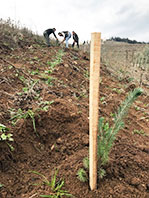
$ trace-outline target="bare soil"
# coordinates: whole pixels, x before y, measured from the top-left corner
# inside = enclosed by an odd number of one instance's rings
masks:
[[[65,182],[65,189],[77,198],[148,198],[149,196],[149,97],[145,94],[141,95],[131,108],[125,121],[125,128],[119,132],[113,148],[111,152],[108,164],[104,167],[106,171],[106,176],[98,182],[98,188],[94,191],[90,191],[88,183],[83,183],[79,181],[76,175],[79,168],[83,166],[82,161],[84,157],[88,155],[89,143],[89,122],[88,118],[89,114],[89,103],[88,99],[89,91],[89,54],[74,50],[64,50],[61,63],[57,64],[51,74],[45,74],[53,77],[54,79],[50,85],[46,84],[44,78],[41,74],[45,73],[49,68],[48,62],[54,61],[58,52],[61,47],[52,47],[50,48],[35,45],[18,50],[15,50],[10,53],[2,54],[0,60],[0,123],[5,125],[10,128],[10,132],[13,134],[14,142],[11,143],[14,148],[13,152],[4,141],[0,143],[0,183],[4,185],[0,190],[0,198],[36,198],[43,194],[49,194],[49,189],[44,186],[34,186],[33,184],[39,181],[37,176],[28,171],[37,171],[49,178],[55,169],[59,168],[57,179],[64,178]],[[137,85],[131,85],[126,80],[119,82],[108,70],[105,65],[101,65],[100,97],[99,115],[104,116],[112,125],[112,115],[116,112],[118,107],[125,98],[129,91],[133,90]],[[35,133],[32,122],[30,118],[19,120],[15,126],[12,126],[10,113],[12,109],[33,110],[33,111],[39,107],[39,103],[44,101],[53,101],[47,111],[39,110],[35,117],[36,129]],[[26,87],[25,80],[30,81],[36,79],[40,80],[27,92],[23,92],[22,88]],[[142,130],[144,134],[134,133],[134,130]],[[24,82],[20,80],[21,75],[25,78]],[[36,74],[30,73],[37,70]],[[100,98],[104,96],[104,101]]]

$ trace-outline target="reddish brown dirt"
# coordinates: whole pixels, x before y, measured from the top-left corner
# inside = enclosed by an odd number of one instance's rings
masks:
[[[149,112],[149,97],[145,94],[139,97],[130,110],[125,121],[125,128],[119,132],[113,148],[111,152],[109,161],[105,168],[107,175],[98,184],[98,188],[94,191],[90,191],[88,183],[83,183],[78,180],[76,174],[79,168],[83,166],[82,163],[83,158],[88,155],[89,140],[88,115],[89,107],[88,103],[89,81],[87,73],[89,70],[89,55],[75,50],[71,50],[65,51],[61,62],[56,66],[51,74],[46,74],[55,78],[51,85],[44,84],[43,77],[38,73],[44,73],[49,67],[46,61],[53,61],[59,49],[58,47],[53,48],[39,47],[33,47],[35,46],[18,51],[14,51],[10,54],[1,56],[0,63],[0,123],[5,125],[10,128],[10,132],[13,133],[14,141],[12,144],[15,151],[11,151],[5,142],[0,141],[0,173],[1,177],[0,182],[4,186],[0,188],[0,198],[37,198],[41,194],[47,194],[49,189],[43,186],[33,186],[38,177],[28,171],[37,171],[48,177],[50,177],[55,168],[59,168],[58,178],[64,178],[65,182],[65,189],[67,190],[77,198],[148,198],[149,196]],[[112,75],[103,64],[101,68],[100,97],[105,99],[100,102],[99,115],[105,117],[112,124],[112,114],[116,112],[117,108],[128,93],[134,86],[129,85],[126,81],[120,82],[112,76]],[[12,126],[10,118],[10,109],[18,110],[20,108],[24,110],[30,109],[35,110],[41,101],[54,101],[49,107],[48,111],[39,110],[35,117],[37,135],[34,131],[31,118],[19,120],[15,126]],[[39,81],[29,93],[25,93],[21,90],[26,85],[18,78],[23,75],[25,79],[39,79]],[[133,134],[134,129],[144,131],[144,134]],[[36,70],[40,71],[35,75],[31,75],[30,71]],[[37,93],[41,96],[37,98]]]

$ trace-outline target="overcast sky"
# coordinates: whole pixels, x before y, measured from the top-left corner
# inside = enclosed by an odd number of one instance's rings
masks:
[[[68,30],[70,31],[74,30],[79,36],[81,41],[90,40],[90,36],[91,32],[101,32],[102,38],[105,39],[117,36],[124,38],[134,39],[138,41],[144,41],[149,42],[149,0],[0,0],[0,18],[4,19],[8,19],[9,17],[16,22],[20,22],[21,25],[27,27],[38,34],[42,34],[44,30],[55,27],[57,29],[56,34],[60,31]]]

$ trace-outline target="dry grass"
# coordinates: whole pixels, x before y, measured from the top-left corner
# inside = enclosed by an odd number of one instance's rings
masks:
[[[17,48],[22,48],[35,44],[43,44],[43,38],[39,36],[34,34],[29,30],[27,28],[23,28],[18,24],[19,25],[14,24],[9,18],[7,21],[0,19],[0,52],[3,53],[8,53],[8,51],[11,51]]]

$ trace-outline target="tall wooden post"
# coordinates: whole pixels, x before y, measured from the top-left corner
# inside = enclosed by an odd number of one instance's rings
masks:
[[[97,139],[98,121],[99,101],[99,86],[100,66],[100,49],[101,37],[101,33],[96,33],[96,32],[91,34],[91,39],[90,58],[90,85],[89,104],[89,182],[91,190],[95,190],[97,187]]]

